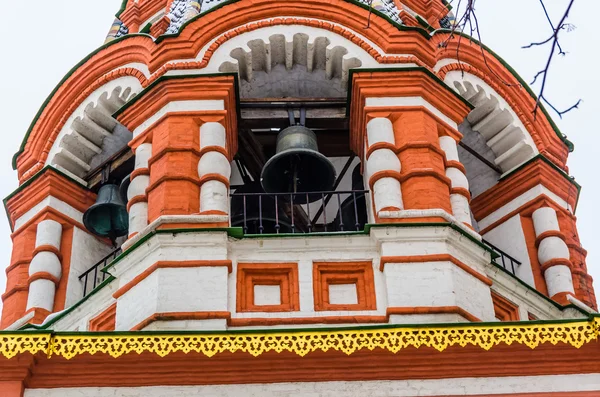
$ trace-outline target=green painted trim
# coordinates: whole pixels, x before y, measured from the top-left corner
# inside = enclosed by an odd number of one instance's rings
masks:
[[[43,103],[32,121],[27,131],[19,149],[13,156],[12,161],[13,170],[17,170],[17,158],[24,152],[27,141],[33,129],[46,107],[59,89],[76,71],[90,59],[101,51],[119,42],[132,37],[147,37],[151,39],[150,35],[135,33],[137,34],[129,34],[113,40],[104,44],[89,54],[72,68],[61,80],[55,87]]]
[[[382,68],[354,68],[349,71],[348,87],[346,113],[348,115],[350,114],[351,98],[352,94],[353,76],[354,73],[384,73],[401,72],[420,71],[425,73],[429,77],[445,89],[464,104],[471,110],[475,109],[474,105],[472,104],[452,89],[441,79],[428,69],[420,66],[410,66],[408,67]]]
[[[122,3],[118,12],[115,14],[116,18],[120,18],[121,14],[125,11],[127,4],[128,0],[122,0]]]
[[[384,227],[448,227],[460,233],[483,249],[490,253],[494,260],[498,255],[491,248],[479,241],[456,225],[449,223],[390,223],[388,224],[369,224],[365,225],[365,230],[360,232],[345,232],[317,233],[305,234],[301,233],[295,234],[283,234],[243,235],[243,229],[239,227],[221,228],[189,228],[153,230],[141,238],[104,268],[100,271],[105,273],[110,274],[110,269],[120,262],[137,248],[142,245],[155,235],[160,234],[206,233],[209,232],[225,232],[230,237],[238,239],[254,239],[287,238],[300,238],[329,236],[336,237],[369,235],[371,228]]]
[[[537,96],[530,87],[514,69],[501,57],[487,46],[476,39],[462,32],[455,31],[454,34],[467,38],[487,51],[501,63],[519,82],[523,86],[533,99],[537,101]],[[542,103],[540,103],[539,107],[542,111],[556,134],[562,142],[566,145],[570,152],[573,152],[574,148],[574,144],[563,134],[555,123]],[[452,33],[452,29],[438,29],[433,32],[431,36],[432,38],[435,34],[442,33]]]
[[[151,27],[152,27],[152,23],[149,23],[145,25],[139,32],[140,33],[146,34],[150,35]]]
[[[538,154],[503,176],[499,180],[499,182],[507,179],[515,174],[519,172],[524,168],[534,162],[540,160],[544,162],[559,173],[560,175],[575,186],[577,191],[577,195],[574,210],[573,208],[574,215],[577,208],[581,193],[582,188],[580,184],[576,182],[574,177],[573,177],[568,174],[563,170],[542,154]]]
[[[26,188],[34,182],[40,177],[47,172],[51,171],[64,178],[74,183],[80,187],[89,190],[89,188],[65,173],[57,169],[50,165],[47,165],[39,171],[21,185],[15,190],[3,199],[4,208],[12,231],[14,231],[14,226],[10,220],[10,215],[8,211],[7,204],[9,200]]]
[[[39,330],[43,330],[48,329],[49,326],[55,323],[66,316],[92,297],[109,284],[117,278],[111,276],[100,284],[85,297],[79,301],[69,308],[63,311],[55,317],[48,322],[41,325],[27,324],[20,328],[20,330],[32,329]]]
[[[499,269],[503,272],[511,277],[517,281],[523,286],[545,301],[551,304],[561,311],[570,308],[574,309],[586,315],[586,316],[590,314],[575,305],[571,304],[564,306],[554,301],[531,286],[511,273],[493,260],[491,264]]]
[[[418,14],[417,14],[415,18],[429,33],[430,31],[430,33],[435,31],[435,28],[430,25],[428,21],[423,18]]]
[[[370,228],[400,227],[408,227],[406,228],[415,227],[448,227],[456,231],[464,236],[474,243],[488,252],[492,255],[492,260],[500,256],[488,246],[482,242],[478,240],[458,226],[456,224],[447,222],[432,222],[430,223],[424,222],[420,223],[396,223],[374,224],[367,224],[364,229],[370,233]]]
[[[125,251],[123,252],[108,265],[100,271],[109,274],[109,270],[140,246],[143,244],[155,235],[160,234],[172,234],[195,233],[218,232],[222,232],[227,233],[228,236],[240,239],[243,238],[242,228],[235,227],[231,228],[191,228],[169,229],[154,230],[145,235],[141,238]]]

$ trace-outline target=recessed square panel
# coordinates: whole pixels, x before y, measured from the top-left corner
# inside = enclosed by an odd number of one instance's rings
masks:
[[[254,285],[254,305],[258,306],[281,305],[281,285]]]
[[[329,284],[329,303],[335,305],[353,305],[358,304],[358,296],[355,282],[351,284]]]

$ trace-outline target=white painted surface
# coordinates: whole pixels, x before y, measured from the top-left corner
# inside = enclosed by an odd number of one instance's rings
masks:
[[[157,234],[146,241],[143,246],[133,251],[109,271],[118,279],[52,327],[56,330],[67,331],[76,328],[83,330],[90,313],[98,313],[113,303],[112,293],[158,261],[222,260],[230,259],[233,265],[232,273],[228,274],[227,266],[215,268],[215,274],[178,272],[183,269],[163,269],[173,273],[150,276],[119,299],[117,326],[120,330],[129,329],[155,313],[205,310],[229,311],[233,319],[272,318],[316,318],[324,316],[347,316],[356,315],[385,316],[388,307],[413,305],[428,306],[459,306],[486,321],[494,321],[489,287],[449,262],[385,265],[386,273],[379,271],[380,256],[389,256],[449,254],[481,273],[489,276],[494,282],[494,289],[516,303],[524,314],[529,311],[541,319],[582,318],[582,314],[570,308],[562,312],[547,300],[534,293],[515,279],[490,264],[489,253],[456,231],[445,227],[420,228],[416,227],[371,228],[370,236],[310,236],[262,239],[258,238],[238,240],[228,238],[224,232],[205,232],[178,234]],[[300,310],[292,312],[266,312],[236,313],[237,263],[279,263],[283,262],[297,263]],[[313,266],[314,261],[332,262],[371,261],[373,265],[377,306],[375,310],[359,311],[314,311]],[[393,316],[392,323],[424,323],[465,321],[460,316],[441,314],[437,315],[409,315]],[[212,323],[201,320],[177,320],[184,329],[211,329],[223,329],[223,322]],[[282,325],[238,327],[234,329],[332,327],[332,324],[288,325]],[[177,329],[177,325],[164,321],[156,323],[151,329]],[[388,277],[389,267],[398,267],[398,272]],[[395,300],[388,302],[388,294]]]
[[[78,118],[83,119],[85,115],[84,113],[90,104],[97,105],[101,97],[110,95],[112,93],[117,89],[124,91],[128,89],[133,93],[137,93],[142,89],[140,81],[136,77],[130,76],[118,78],[109,82],[103,86],[97,89],[84,100],[71,114],[65,123],[57,137],[47,158],[46,164],[52,164],[56,155],[61,149],[61,143],[64,137],[72,132],[72,126],[74,121]]]
[[[544,264],[549,261],[553,259],[569,259],[570,257],[569,249],[563,240],[559,237],[552,236],[544,238],[540,243],[538,249],[538,258],[541,264]]]
[[[127,196],[128,200],[132,200],[135,196],[144,196],[146,193],[146,189],[150,183],[150,179],[149,175],[138,175],[132,180],[127,190]]]
[[[227,311],[227,275],[228,271],[226,267],[203,267],[193,268],[159,268],[135,286],[118,299],[116,323],[116,330],[129,330],[155,313],[190,312]]]
[[[455,139],[449,136],[443,136],[439,137],[439,141],[441,149],[445,152],[446,159],[450,161],[460,161],[458,153],[457,145]]]
[[[537,236],[547,231],[556,230],[560,230],[556,212],[553,208],[547,207],[542,207],[533,212],[532,217],[534,225],[535,232]]]
[[[520,215],[515,215],[483,236],[488,241],[522,263],[519,266],[515,265],[515,273],[517,277],[533,287],[535,287],[535,283],[524,232],[522,227]]]
[[[391,207],[395,208],[402,209],[403,205],[401,189],[401,185],[398,179],[386,177],[378,180],[373,184],[375,208],[378,214],[382,209]]]
[[[401,168],[401,165],[397,155],[393,151],[389,149],[378,149],[373,152],[370,156],[367,161],[366,168],[367,174],[369,178],[373,175],[378,172],[385,171],[389,171],[400,172]]]
[[[226,132],[224,127],[222,124],[215,122],[209,122],[204,124],[200,128],[200,149],[210,146],[219,146],[225,148],[226,146]]]
[[[460,378],[425,380],[338,382],[317,382],[230,385],[180,386],[125,388],[30,389],[25,390],[24,397],[212,397],[216,396],[231,397],[247,396],[252,397],[297,397],[301,396],[320,397],[357,397],[361,396],[384,397],[452,396],[509,394],[516,393],[595,391],[600,391],[600,374],[583,374],[579,375],[566,375],[482,378]]]
[[[450,194],[450,200],[452,211],[457,220],[463,223],[471,225],[472,222],[471,217],[471,213],[468,199],[464,196],[460,194]]]
[[[389,143],[393,145],[395,144],[395,137],[392,122],[388,118],[378,117],[379,118],[374,118],[367,123],[367,135],[368,145],[371,146],[376,143],[384,142]]]
[[[544,186],[542,185],[537,185],[521,195],[501,207],[484,218],[478,221],[480,228],[484,229],[496,222],[505,216],[531,201],[542,195],[546,195],[557,204],[565,209],[569,209],[566,202],[559,197]]]
[[[62,230],[62,225],[56,221],[50,220],[44,220],[38,224],[36,234],[36,247],[44,245],[49,245],[54,247],[60,249],[61,244]]]
[[[200,212],[211,211],[219,211],[228,214],[229,212],[229,190],[226,185],[219,181],[215,180],[210,180],[202,184],[200,194]]]
[[[27,305],[27,310],[34,308],[41,308],[51,312],[54,306],[55,288],[56,288],[54,282],[46,279],[39,279],[32,282],[29,286],[29,291]]]
[[[434,106],[422,97],[376,97],[372,98],[366,98],[365,107],[383,107],[387,108],[392,107],[404,107],[421,106],[432,112],[436,116],[446,124],[454,129],[458,129],[458,126],[451,118],[447,116]]]
[[[446,168],[446,175],[451,181],[453,188],[463,188],[469,190],[469,184],[466,176],[463,172],[458,169],[453,167]]]
[[[59,259],[54,252],[42,251],[35,255],[30,264],[29,269],[29,275],[32,276],[38,273],[46,272],[51,274],[55,277],[60,278],[62,274],[62,267]]]
[[[561,265],[553,266],[547,269],[544,273],[549,295],[553,296],[558,293],[567,292],[574,293],[574,289],[573,285],[571,272],[568,266]]]
[[[148,162],[152,155],[152,144],[148,143],[144,143],[139,145],[135,152],[135,169],[139,169],[148,168]]]
[[[83,298],[83,281],[79,281],[79,276],[109,254],[114,248],[85,231],[74,226],[70,266],[68,277],[65,307],[67,308],[72,306]],[[93,284],[92,279],[93,275],[89,276],[87,291],[89,293]],[[102,280],[102,274],[99,274],[98,282]]]
[[[148,224],[148,202],[139,202],[134,204],[130,207],[129,216],[129,235],[141,232]]]
[[[495,163],[506,173],[538,154],[537,147],[526,128],[510,105],[491,87],[484,81],[478,77],[461,70],[447,72],[444,82],[457,91],[461,95],[476,107],[466,118],[472,125],[474,130],[480,132],[496,156]]]
[[[152,125],[168,113],[183,112],[202,110],[224,110],[224,100],[187,100],[185,101],[174,101],[170,102],[154,114],[144,121],[144,122],[134,129],[133,134],[134,137],[138,136],[147,130]]]
[[[25,224],[33,218],[46,207],[50,207],[57,210],[61,213],[74,220],[79,223],[83,223],[83,214],[68,204],[52,196],[48,196],[37,204],[15,221],[15,225],[14,230],[17,231]]]
[[[450,262],[426,262],[422,263],[405,263],[397,264],[387,263],[384,270],[388,295],[388,303],[390,307],[430,307],[457,306],[463,309],[482,320],[487,321],[494,318],[493,305],[490,294],[489,287],[474,277]]]
[[[357,288],[356,284],[329,284],[329,304],[357,304],[358,302]]]
[[[278,285],[254,285],[254,305],[260,306],[271,305],[281,305],[281,287]]]
[[[198,173],[200,177],[202,177],[208,174],[218,174],[223,176],[229,179],[231,175],[231,167],[230,163],[226,157],[222,153],[214,151],[211,151],[203,155],[199,161],[198,169]]]

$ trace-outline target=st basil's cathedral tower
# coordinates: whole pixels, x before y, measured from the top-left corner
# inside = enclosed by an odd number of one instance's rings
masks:
[[[576,226],[576,212],[580,186],[569,176],[566,161],[573,147],[542,107],[534,118],[535,96],[514,70],[490,50],[454,31],[450,7],[442,0],[124,0],[105,43],[70,70],[40,108],[12,162],[21,185],[3,201],[12,230],[13,254],[5,257],[7,280],[0,326],[0,397],[346,396],[439,396],[588,397],[600,395],[600,317]]]

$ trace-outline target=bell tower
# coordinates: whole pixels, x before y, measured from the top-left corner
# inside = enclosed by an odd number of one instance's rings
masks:
[[[575,223],[579,185],[568,175],[566,161],[573,147],[542,107],[536,118],[531,113],[536,101],[522,86],[522,81],[498,56],[470,40],[451,39],[452,8],[443,0],[296,0],[124,0],[104,44],[67,76],[38,114],[13,161],[21,186],[5,199],[13,240],[0,331],[0,395],[11,397],[238,395],[391,396],[589,396],[599,394],[597,344],[600,321],[594,291]],[[512,84],[500,84],[500,74]]]

